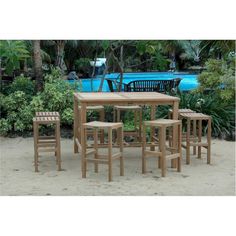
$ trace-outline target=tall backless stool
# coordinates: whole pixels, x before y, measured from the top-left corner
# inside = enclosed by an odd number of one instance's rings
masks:
[[[147,170],[146,166],[146,162],[147,158],[152,157],[157,157],[158,159],[158,167],[161,168],[162,177],[166,177],[166,162],[168,159],[173,160],[173,159],[177,159],[177,171],[180,172],[181,170],[181,162],[182,154],[181,150],[182,130],[182,125],[181,121],[177,120],[167,119],[156,119],[158,120],[145,121],[143,127],[143,132],[142,155],[142,173],[145,174]],[[170,129],[176,128],[177,126],[178,134],[178,146],[177,148],[171,147],[167,147],[166,144],[166,136],[167,128]],[[147,143],[146,138],[147,131],[146,133],[147,126],[148,127],[153,128],[158,131],[158,142],[156,143]],[[159,150],[153,150],[152,147],[155,146],[159,146]],[[171,153],[167,154],[167,152],[168,151]],[[148,147],[150,147],[150,150],[148,150]]]

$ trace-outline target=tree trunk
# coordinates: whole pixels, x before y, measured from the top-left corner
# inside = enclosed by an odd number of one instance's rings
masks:
[[[123,52],[123,44],[120,49],[120,77],[119,92],[120,92],[122,88],[123,79],[124,67]]]
[[[42,91],[43,87],[42,68],[42,62],[40,46],[40,40],[33,40],[33,52],[34,66],[34,70],[36,83],[36,87],[37,91]]]
[[[65,40],[56,40],[56,57],[55,66],[59,67],[62,72],[64,72],[65,69],[64,56]]]
[[[93,80],[95,73],[96,64],[97,58],[98,44],[98,40],[96,40],[96,49],[94,58],[94,62],[92,74],[91,79],[91,89],[93,93]]]
[[[102,76],[98,92],[101,92],[103,87],[104,82],[107,71],[108,72],[110,60],[112,56],[113,52],[111,51],[108,56],[107,59],[106,64],[107,64],[105,69],[103,73],[103,76]]]

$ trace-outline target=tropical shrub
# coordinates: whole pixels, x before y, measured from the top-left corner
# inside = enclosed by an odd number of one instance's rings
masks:
[[[36,111],[58,111],[61,115],[61,123],[64,125],[71,126],[73,122],[73,93],[77,88],[77,83],[71,84],[64,80],[58,78],[58,74],[56,70],[54,70],[53,73],[47,76],[44,88],[44,91],[39,93],[35,95],[34,89],[34,83],[31,81],[29,82],[28,78],[21,77],[16,79],[9,87],[9,89],[12,93],[4,95],[0,93],[0,107],[1,111],[0,128],[0,135],[6,135],[12,133],[22,134],[26,132],[32,132],[32,120],[34,116]]]
[[[28,98],[30,99],[36,92],[35,88],[35,84],[34,81],[31,80],[31,78],[28,78],[23,76],[19,76],[15,78],[12,84],[8,87],[7,92],[9,94],[13,93],[17,91],[21,91],[25,93],[27,97]]]
[[[29,57],[29,53],[26,47],[25,41],[15,40],[4,40],[0,41],[0,58],[2,61],[2,67],[4,67],[6,68],[6,72],[8,75],[12,75],[13,71],[17,69],[20,69],[20,63],[25,60]]]
[[[235,64],[234,66],[235,61],[235,57],[234,56],[228,59],[228,61],[223,60],[210,59],[206,62],[205,67],[206,65],[206,71],[203,72],[198,76],[198,80],[200,84],[200,87],[198,91],[202,92],[207,89],[211,90],[215,90],[219,95],[221,99],[230,100],[234,99],[235,95]]]

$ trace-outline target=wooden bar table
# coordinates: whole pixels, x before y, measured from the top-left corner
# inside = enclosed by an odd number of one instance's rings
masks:
[[[96,92],[92,93],[88,92],[82,93],[74,93],[74,153],[81,152],[81,160],[85,159],[85,152],[83,132],[79,132],[79,125],[82,131],[82,124],[86,123],[87,117],[86,106],[101,105],[143,105],[152,106],[151,119],[155,119],[155,113],[154,108],[159,105],[171,105],[173,110],[173,114],[172,118],[177,120],[178,118],[179,98],[155,92],[112,92],[114,93],[106,92]],[[174,142],[174,147],[177,146],[177,130],[174,130],[173,134],[173,138],[176,142]],[[81,106],[80,113],[78,106]],[[78,121],[81,120],[81,125]],[[81,116],[79,120],[79,113]]]

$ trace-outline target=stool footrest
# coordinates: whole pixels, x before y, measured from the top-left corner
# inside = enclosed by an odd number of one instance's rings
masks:
[[[145,150],[144,152],[146,156],[158,156],[158,157],[162,155],[162,153],[157,151]]]
[[[38,145],[40,143],[56,143],[56,139],[39,139],[38,141]]]
[[[203,146],[207,147],[208,145],[208,143],[204,143],[198,142],[194,143],[190,142],[190,146]]]
[[[38,149],[38,152],[55,152],[56,150],[56,148],[47,148],[43,149]]]
[[[170,154],[166,156],[166,159],[175,159],[179,157],[180,157],[180,153],[173,153],[175,154]]]
[[[39,143],[37,144],[38,148],[43,147],[55,147],[56,146],[56,142],[54,143]]]

